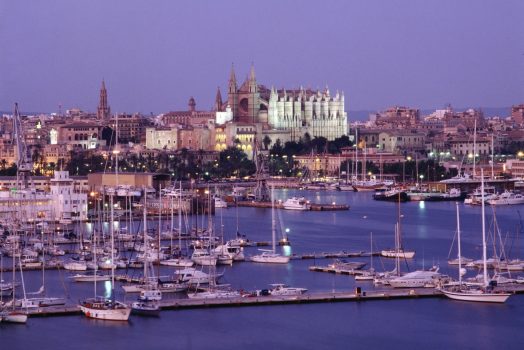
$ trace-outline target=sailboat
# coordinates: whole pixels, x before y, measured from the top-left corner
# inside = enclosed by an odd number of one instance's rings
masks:
[[[399,193],[398,200],[398,220],[395,226],[395,249],[387,249],[381,251],[381,256],[391,258],[412,259],[415,255],[415,251],[406,250],[402,247],[401,232],[401,226],[400,222],[401,218],[400,211],[400,202],[401,198]]]
[[[16,283],[14,278],[15,276],[15,259],[16,254],[13,251],[13,281],[11,282],[12,290],[12,300],[8,303],[4,304],[3,301],[0,304],[0,321],[3,321],[13,323],[26,323],[28,317],[26,312],[21,311],[14,308],[15,304],[15,291]],[[3,259],[0,265],[0,271],[3,271]],[[10,305],[13,309],[7,309]],[[13,250],[15,247],[13,245]],[[1,299],[1,292],[0,297]]]
[[[25,298],[18,301],[17,306],[24,308],[35,308],[52,306],[59,305],[63,305],[66,303],[65,298],[61,297],[47,297],[45,294],[45,263],[46,265],[45,256],[45,251],[46,250],[42,249],[42,259],[41,263],[42,267],[42,286],[37,292],[33,293],[28,293],[26,294],[39,295],[44,295],[29,298]],[[42,233],[42,242],[44,242],[43,231]],[[19,267],[22,268],[22,266]]]
[[[370,267],[369,269],[364,271],[360,274],[355,275],[355,280],[358,281],[373,281],[375,277],[376,273],[374,268],[373,265],[373,234],[371,231],[370,236]]]
[[[174,213],[174,196],[178,197],[178,256],[168,259],[160,261],[160,265],[168,266],[181,267],[190,267],[194,265],[194,262],[190,259],[182,255],[182,217],[182,186],[180,181],[180,189],[178,193],[174,191],[170,191],[167,195],[171,197],[171,238],[173,235],[173,231],[174,219],[173,221]]]
[[[508,299],[511,294],[493,291],[493,286],[489,284],[487,272],[487,248],[486,241],[485,218],[485,202],[483,197],[482,199],[481,208],[482,216],[482,236],[483,258],[483,282],[482,286],[475,286],[467,285],[462,283],[462,275],[463,275],[461,251],[460,227],[459,210],[458,203],[456,204],[457,220],[458,257],[459,262],[458,266],[459,272],[459,280],[458,284],[449,284],[445,285],[439,289],[445,296],[451,299],[463,301],[480,302],[503,303]],[[484,178],[483,170],[481,167],[481,183],[482,193],[484,193]]]
[[[102,298],[96,297],[96,278],[94,282],[95,290],[95,297],[90,299],[86,299],[80,303],[79,307],[84,314],[89,318],[118,321],[128,321],[132,309],[122,302],[114,300],[114,296],[115,274],[115,265],[113,264],[111,269],[111,298]],[[114,190],[110,195],[110,223],[109,223],[111,238],[111,263],[114,259],[114,206],[113,202],[114,198]],[[96,259],[96,254],[94,258]]]
[[[272,263],[287,264],[289,261],[289,257],[281,255],[276,253],[276,224],[275,220],[274,199],[274,186],[272,186],[271,191],[271,201],[272,205],[271,209],[272,219],[272,250],[261,250],[262,252],[261,254],[257,255],[251,257],[251,261],[261,263]]]

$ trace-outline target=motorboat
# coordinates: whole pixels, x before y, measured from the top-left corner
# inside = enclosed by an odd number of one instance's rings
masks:
[[[273,296],[282,296],[299,295],[303,294],[307,292],[307,288],[290,287],[284,284],[271,284],[272,289],[269,289],[269,294]]]
[[[139,301],[160,301],[162,298],[162,293],[159,289],[153,288],[149,289],[147,289],[140,291],[140,293],[139,298],[138,296]]]
[[[160,308],[158,304],[153,302],[141,301],[136,301],[131,304],[131,307],[132,313],[138,315],[143,316],[158,317],[160,312]]]
[[[241,297],[240,292],[235,290],[230,289],[228,285],[218,285],[203,290],[192,293],[188,293],[188,297],[191,299],[215,299],[232,298],[236,298]]]
[[[194,265],[194,261],[188,258],[184,257],[180,257],[178,258],[172,258],[160,261],[160,265],[166,266],[179,267],[190,267]]]
[[[337,270],[343,270],[347,271],[354,270],[358,270],[365,266],[367,264],[363,262],[357,262],[342,260],[335,260],[334,262],[328,265],[328,269],[329,268]]]
[[[76,274],[68,277],[75,282],[91,282],[98,281],[96,282],[103,281],[109,281],[111,278],[111,276],[106,274],[98,273],[88,273],[84,274]]]
[[[204,249],[195,249],[192,254],[191,259],[195,264],[203,266],[216,266],[217,262],[217,257],[214,255],[210,254],[208,250]]]
[[[262,252],[261,254],[255,255],[250,258],[251,261],[258,263],[271,263],[286,264],[288,263],[290,259],[289,257],[278,254],[271,250],[261,250]]]
[[[381,256],[391,258],[396,258],[398,257],[402,259],[410,259],[414,258],[415,254],[415,251],[405,250],[401,248],[397,249],[393,249],[383,250],[381,252]]]
[[[491,205],[513,205],[524,204],[524,195],[519,192],[509,191],[504,191],[504,192],[494,197],[487,200],[487,203]]]
[[[482,199],[482,197],[484,201],[488,201],[497,197],[497,195],[495,187],[491,186],[484,186],[484,191],[479,188],[475,189],[472,193],[468,194],[464,201],[464,204],[477,205],[481,204]]]
[[[288,199],[283,203],[283,205],[284,209],[291,210],[301,210],[299,211],[306,210],[310,210],[311,207],[309,201],[308,201],[303,197],[297,198],[299,197],[293,197]]]
[[[206,284],[210,283],[213,279],[215,280],[222,276],[222,274],[211,275],[200,270],[193,268],[186,268],[184,269],[175,271],[175,279],[179,280],[186,283],[193,285]]]
[[[390,279],[389,282],[390,285],[395,288],[418,288],[429,287],[434,288],[438,284],[439,280],[442,275],[438,272],[438,268],[434,268],[430,270],[419,270],[407,273],[402,276]]]
[[[223,200],[223,199],[218,196],[214,196],[214,202],[215,208],[226,208],[228,207],[227,202]]]
[[[406,202],[410,199],[407,193],[401,189],[395,188],[391,188],[391,189],[380,191],[376,191],[372,198],[375,200],[383,201],[400,202]]]
[[[365,180],[361,181],[354,181],[352,185],[354,189],[354,191],[360,192],[367,191],[374,191],[384,186],[384,183],[379,181],[373,180]]]
[[[73,260],[71,260],[63,264],[64,269],[72,271],[86,271],[87,269],[87,265],[86,261],[78,260],[80,261]]]

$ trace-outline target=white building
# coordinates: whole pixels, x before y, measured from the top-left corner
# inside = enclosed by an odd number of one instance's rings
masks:
[[[50,192],[39,191],[34,188],[27,189],[7,188],[0,189],[0,217],[4,223],[15,219],[24,222],[31,222],[40,221],[69,223],[75,221],[83,221],[87,220],[87,194],[75,191],[73,184],[74,180],[70,178],[68,171],[55,171],[55,176],[50,181]]]

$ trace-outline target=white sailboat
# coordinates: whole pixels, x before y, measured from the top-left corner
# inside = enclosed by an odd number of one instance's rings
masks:
[[[122,302],[114,300],[114,296],[115,274],[115,267],[113,266],[111,270],[111,298],[109,299],[96,297],[96,278],[94,282],[95,290],[95,298],[87,299],[80,303],[79,307],[86,317],[96,319],[118,321],[128,321],[132,309]],[[110,211],[111,215],[109,224],[111,236],[111,261],[114,261],[114,206],[113,201],[114,192],[110,194]],[[94,258],[96,261],[96,253]]]
[[[274,208],[274,188],[272,185],[271,192],[271,198],[272,206],[271,210],[272,218],[272,250],[261,250],[262,252],[261,254],[255,255],[251,257],[251,261],[259,263],[270,263],[287,264],[289,261],[289,257],[281,255],[276,253],[276,226]]]
[[[390,258],[411,259],[415,257],[415,251],[409,250],[405,250],[402,245],[401,232],[401,226],[400,203],[400,197],[399,195],[398,210],[398,220],[395,226],[395,249],[386,249],[381,251],[381,256]]]
[[[485,202],[483,197],[481,204],[482,208],[482,234],[483,256],[483,282],[482,286],[476,286],[466,285],[462,283],[462,276],[463,274],[461,256],[460,223],[459,214],[459,208],[457,202],[457,229],[458,243],[459,275],[459,284],[451,284],[443,286],[440,290],[445,296],[451,299],[463,301],[500,303],[504,303],[508,299],[511,294],[507,293],[499,292],[494,291],[488,280],[486,259],[487,251],[485,225]],[[481,169],[481,181],[482,193],[484,193],[484,182],[483,169]]]

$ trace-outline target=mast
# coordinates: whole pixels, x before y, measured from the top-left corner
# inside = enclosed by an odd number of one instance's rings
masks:
[[[462,285],[462,266],[461,247],[461,238],[460,225],[459,206],[458,202],[456,202],[457,225],[457,229],[458,249],[458,256],[459,276],[459,285]]]
[[[179,185],[180,191],[178,201],[178,238],[179,246],[180,256],[182,251],[181,246],[182,226],[182,200],[181,201],[182,195],[182,182],[181,180]],[[186,219],[186,224],[187,222],[187,217]]]
[[[476,145],[476,128],[477,122],[476,124],[476,119],[475,117],[474,124],[474,129],[473,154],[473,178],[475,178],[476,174],[476,152],[477,154]]]
[[[274,185],[272,185],[271,188],[271,201],[272,207],[271,205],[272,225],[272,253],[275,254],[276,252],[276,226],[274,208]]]
[[[481,169],[481,201],[482,223],[482,233],[483,255],[483,272],[484,286],[488,286],[487,264],[487,248],[486,243],[485,220],[485,204],[484,181],[484,175],[482,167]]]
[[[145,186],[144,188],[144,197],[143,218],[143,230],[144,258],[145,256],[144,263],[144,281],[148,282],[147,281],[147,277],[148,273],[147,268],[148,257],[147,255],[148,251],[147,242],[147,206],[146,208],[147,200],[147,196]]]
[[[114,297],[115,274],[114,253],[114,199],[114,193],[110,193],[110,224],[111,246],[111,274],[112,274],[111,278],[112,282],[111,289],[111,299],[115,298]],[[96,281],[96,276],[95,279]]]
[[[491,178],[493,181],[494,177],[494,135],[492,132],[491,139],[491,174]]]

